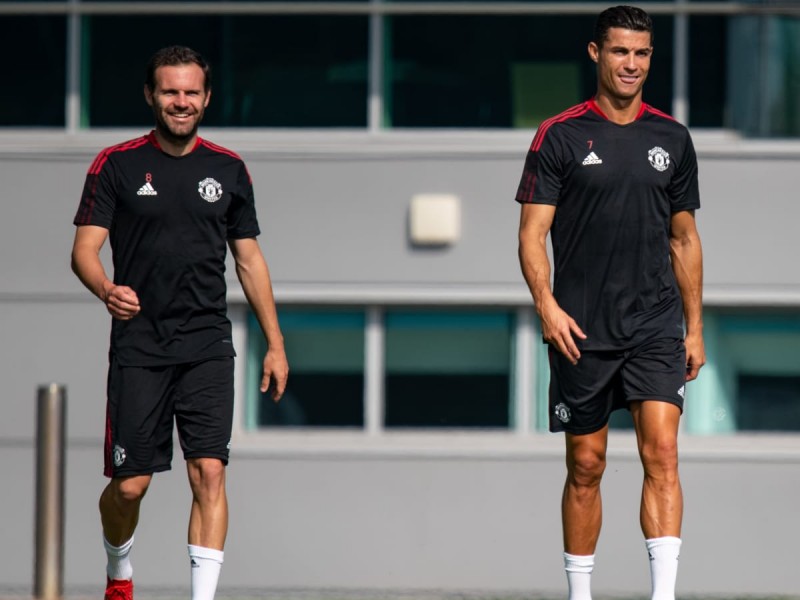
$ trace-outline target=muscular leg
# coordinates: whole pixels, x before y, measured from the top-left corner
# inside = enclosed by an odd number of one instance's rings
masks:
[[[118,546],[131,539],[138,523],[140,504],[150,484],[152,475],[142,475],[129,477],[113,478],[102,492],[99,503],[103,533],[107,541],[114,546]]]
[[[600,491],[600,485],[606,462],[607,435],[608,431],[607,426],[597,432],[581,435],[566,434],[566,452],[567,476],[562,498],[562,520],[565,552],[575,555],[590,555],[594,554],[602,522],[602,507]]]
[[[187,459],[187,470],[193,497],[192,501],[188,535],[188,542],[193,545],[222,550],[226,539],[228,523],[228,508],[225,487],[225,467],[219,459],[209,458]]]
[[[131,600],[133,593],[132,579],[133,571],[129,556],[133,543],[133,537],[138,521],[141,502],[152,479],[151,475],[113,478],[102,492],[99,503],[105,548],[107,557],[106,573],[108,577],[105,599],[120,599]]]
[[[641,504],[640,519],[650,560],[650,567],[652,582],[652,600],[674,600],[681,542],[680,537],[683,508],[682,493],[678,473],[677,435],[680,411],[674,404],[657,401],[634,402],[631,407],[644,474]]]
[[[567,475],[562,498],[562,515],[565,569],[569,587],[569,600],[591,600],[591,575],[594,564],[594,554],[602,523],[602,508],[600,490],[600,484],[606,463],[607,426],[599,431],[591,434],[578,435],[566,434],[566,453]]]
[[[680,413],[678,407],[670,403],[658,401],[645,401],[631,403],[631,411],[637,436],[638,447],[644,471],[644,480],[642,492],[640,518],[642,530],[646,539],[657,538],[667,536],[680,537],[683,512],[683,498],[678,472],[677,436]]]
[[[228,520],[228,510],[225,486],[225,467],[219,459],[207,458],[187,459],[187,469],[193,496],[189,526],[188,539],[191,568],[192,600],[213,600],[217,585],[224,556],[223,549],[227,532]]]

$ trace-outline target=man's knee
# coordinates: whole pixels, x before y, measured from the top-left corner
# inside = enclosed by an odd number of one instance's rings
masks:
[[[129,505],[138,504],[145,495],[148,489],[152,478],[148,475],[143,476],[137,476],[117,478],[112,479],[109,483],[101,497],[101,505],[104,499],[108,499],[117,505]]]
[[[225,466],[221,460],[214,458],[194,458],[187,460],[187,468],[190,484],[195,496],[201,496],[213,495],[224,493],[225,481]]]
[[[641,445],[641,457],[644,469],[646,474],[660,474],[664,476],[671,476],[676,477],[678,469],[678,448],[677,441],[674,437],[668,436],[664,436],[653,439],[644,440]]]
[[[606,460],[605,453],[597,449],[591,448],[580,448],[573,451],[568,460],[568,476],[571,482],[579,486],[596,486],[600,484],[606,465]]]

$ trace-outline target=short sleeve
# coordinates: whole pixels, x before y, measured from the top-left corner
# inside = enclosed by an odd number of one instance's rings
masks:
[[[260,233],[256,213],[253,187],[251,179],[245,165],[241,161],[235,192],[233,193],[227,217],[227,239],[241,239],[257,237]]]
[[[83,191],[78,209],[73,221],[73,225],[94,225],[110,229],[112,225],[116,203],[115,167],[104,150],[95,160],[87,173]]]
[[[537,133],[526,156],[525,163],[516,196],[516,201],[520,203],[532,203],[556,205],[560,196],[563,181],[561,163],[557,146],[554,142],[555,135],[552,128],[541,129]]]
[[[685,142],[683,151],[668,189],[672,213],[687,210],[694,210],[700,208],[697,158],[691,137],[687,131],[685,135]]]

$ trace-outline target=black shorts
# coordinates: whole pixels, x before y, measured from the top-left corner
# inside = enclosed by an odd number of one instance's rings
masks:
[[[549,353],[551,379],[549,392],[550,432],[564,431],[575,434],[587,434],[600,430],[608,423],[611,412],[621,408],[628,408],[631,401],[656,400],[673,403],[682,410],[686,378],[685,346],[683,340],[666,338],[649,341],[630,349],[615,351],[583,351],[577,365],[572,365],[567,358],[550,346]]]
[[[218,458],[226,465],[228,461],[233,415],[233,381],[234,359],[230,357],[215,358],[193,363],[154,367],[121,367],[112,356],[109,368],[105,447],[105,463],[104,474],[108,477],[118,477],[150,474],[170,469],[173,450],[173,420],[176,425],[184,458]]]

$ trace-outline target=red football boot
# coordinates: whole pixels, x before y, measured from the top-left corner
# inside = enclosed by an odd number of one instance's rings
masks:
[[[133,585],[132,580],[121,580],[111,579],[107,577],[107,583],[104,600],[133,600]]]

